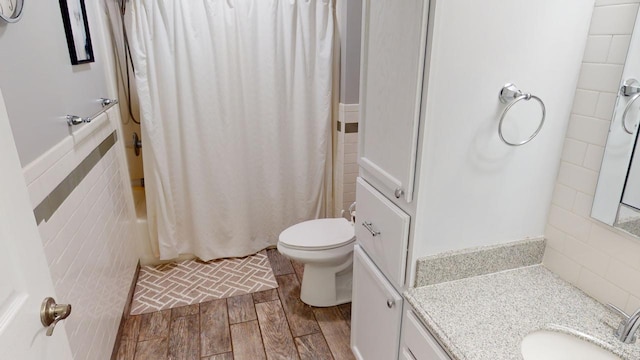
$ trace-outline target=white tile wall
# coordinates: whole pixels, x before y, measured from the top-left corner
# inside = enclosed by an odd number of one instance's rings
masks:
[[[339,117],[338,121],[342,123],[341,132],[336,130],[335,135],[337,138],[337,146],[334,167],[335,205],[334,215],[339,217],[342,210],[347,210],[351,204],[355,201],[355,184],[358,174],[357,157],[358,133],[345,133],[345,124],[350,123],[358,123],[359,115],[359,104],[339,104]]]
[[[635,311],[640,305],[640,240],[592,219],[590,215],[597,179],[616,98],[616,92],[621,79],[623,64],[627,53],[638,7],[639,0],[597,0],[577,90],[575,96],[570,124],[568,129],[545,235],[548,241],[544,259],[544,265],[601,302],[610,302],[629,311]]]
[[[39,228],[59,303],[72,303],[73,309],[72,315],[64,322],[75,360],[94,360],[110,358],[123,309],[138,259],[136,244],[138,240],[134,225],[135,215],[129,192],[128,174],[122,172],[126,167],[121,134],[118,134],[118,140],[75,189],[47,222],[41,222]],[[34,207],[107,136],[119,126],[118,108],[113,108],[106,117],[89,125],[95,127],[78,143],[72,138],[66,139],[72,143],[56,146],[68,151],[50,151],[25,169],[25,176]]]

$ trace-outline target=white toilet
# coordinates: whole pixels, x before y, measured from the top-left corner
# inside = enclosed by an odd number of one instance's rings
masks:
[[[304,264],[304,271],[300,298],[306,304],[318,307],[326,307],[351,302],[353,254],[355,239],[353,223],[343,218],[329,218],[306,221],[292,226],[286,229],[280,234],[277,246],[278,251],[285,256]]]

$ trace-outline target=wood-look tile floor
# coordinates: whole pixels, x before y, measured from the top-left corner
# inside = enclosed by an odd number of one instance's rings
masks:
[[[344,359],[354,359],[350,349],[350,304],[324,308],[311,307],[301,302],[299,297],[303,266],[284,257],[275,250],[268,250],[268,255],[279,286],[275,289],[140,315],[131,316],[125,321],[116,359],[121,360],[222,360],[299,359],[303,360]]]

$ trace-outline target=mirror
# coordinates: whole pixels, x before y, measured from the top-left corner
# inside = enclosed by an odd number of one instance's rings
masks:
[[[640,119],[640,21],[636,20],[635,26],[625,64],[621,84],[617,96],[614,114],[612,118],[601,167],[592,209],[591,216],[596,219],[634,235],[640,238],[640,144],[638,144],[638,126]]]
[[[93,51],[86,12],[86,9],[84,0],[60,0],[60,4],[63,21],[72,65],[87,63],[95,61]]]

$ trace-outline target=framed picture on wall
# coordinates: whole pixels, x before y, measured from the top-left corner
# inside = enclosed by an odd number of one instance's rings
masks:
[[[85,0],[59,0],[60,4],[63,22],[65,30],[70,57],[72,65],[94,62],[95,61],[86,13]]]

